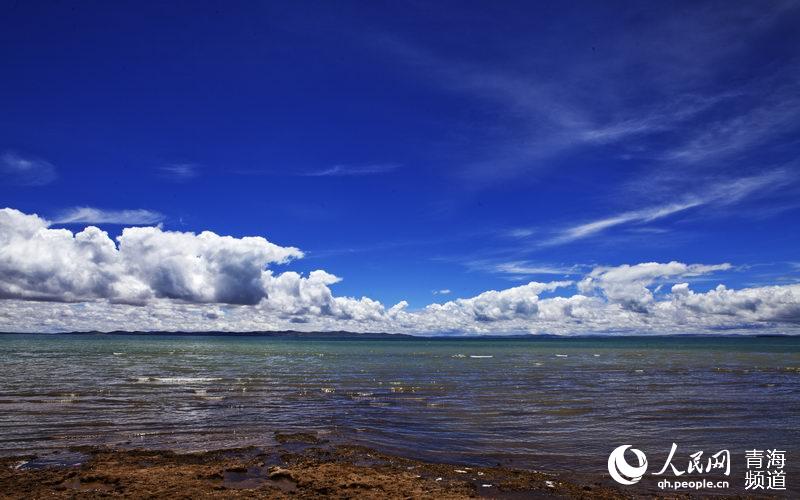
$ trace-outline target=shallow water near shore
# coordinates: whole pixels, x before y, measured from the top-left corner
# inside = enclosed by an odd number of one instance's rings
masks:
[[[0,335],[0,455],[19,455],[61,449],[75,445],[107,445],[188,451],[272,444],[274,431],[313,430],[335,441],[363,444],[388,452],[426,460],[481,465],[498,465],[581,474],[604,475],[610,450],[627,443],[647,452],[651,470],[661,469],[673,442],[678,445],[674,463],[685,469],[690,454],[703,449],[705,457],[724,449],[730,450],[733,467],[731,487],[744,485],[744,451],[752,448],[786,450],[787,487],[795,492],[800,481],[800,338],[621,338],[441,340],[310,340],[261,337],[81,335]]]

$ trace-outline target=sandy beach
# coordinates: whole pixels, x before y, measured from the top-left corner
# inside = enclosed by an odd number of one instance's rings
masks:
[[[276,434],[279,445],[273,449],[246,448],[182,454],[169,451],[116,449],[79,447],[64,453],[73,463],[38,462],[34,457],[7,457],[0,460],[0,498],[103,498],[108,497],[139,498],[465,498],[484,497],[511,498],[632,498],[600,484],[572,482],[556,475],[498,467],[468,467],[419,461],[389,455],[361,446],[331,445],[312,434]]]

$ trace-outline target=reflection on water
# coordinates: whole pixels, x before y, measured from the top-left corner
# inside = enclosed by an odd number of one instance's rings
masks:
[[[800,456],[800,339],[782,338],[591,339],[366,341],[269,339],[260,337],[84,336],[0,335],[0,453],[10,455],[80,444],[108,444],[191,450],[271,443],[274,430],[315,430],[342,439],[427,459],[597,473],[603,471],[610,450],[624,443],[652,451],[656,463],[675,441],[686,451],[730,449],[735,461],[748,447],[788,449],[787,468],[798,468]]]

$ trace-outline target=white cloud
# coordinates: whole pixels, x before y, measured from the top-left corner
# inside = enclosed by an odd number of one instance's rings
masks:
[[[511,280],[520,281],[532,276],[542,275],[565,276],[574,276],[584,274],[586,270],[590,269],[590,266],[577,264],[569,266],[561,264],[545,263],[526,260],[508,260],[500,258],[478,258],[458,261],[471,270],[501,275]]]
[[[761,332],[800,333],[800,284],[756,287],[734,290],[721,285],[706,292],[694,292],[685,281],[733,268],[728,264],[647,263],[595,268],[577,283],[577,292],[568,293],[576,283],[568,281],[537,282],[430,305],[418,310],[409,310],[405,300],[389,308],[374,299],[336,296],[331,289],[341,278],[320,269],[304,275],[289,271],[278,274],[266,267],[304,256],[297,248],[278,246],[260,237],[233,238],[208,232],[194,233],[166,231],[157,227],[127,227],[115,242],[103,230],[90,226],[79,232],[51,228],[47,220],[11,209],[0,211],[0,331],[139,330],[204,330],[243,331],[280,329],[378,331],[426,334],[449,333],[656,333]]]
[[[692,277],[732,268],[730,264],[708,265],[693,264],[689,265],[673,261],[669,263],[643,263],[631,266],[625,265],[614,267],[598,267],[591,271],[578,285],[578,289],[584,293],[590,293],[595,290],[600,290],[610,302],[621,304],[624,308],[640,312],[644,311],[654,300],[653,294],[648,287],[658,280],[663,279]]]
[[[691,290],[686,282],[672,286],[672,304],[675,309],[686,311],[697,316],[705,316],[740,317],[750,322],[777,321],[789,323],[800,324],[800,285],[769,286],[739,290],[731,290],[720,284],[714,289],[705,293],[696,293]]]
[[[504,262],[495,264],[488,269],[502,274],[517,275],[521,276],[541,274],[550,275],[573,275],[578,274],[579,266],[561,266],[543,265],[532,263],[525,261],[513,261],[509,262]]]
[[[432,304],[426,307],[425,312],[435,316],[448,316],[447,321],[464,320],[482,322],[494,322],[506,320],[535,317],[538,311],[539,294],[545,291],[552,291],[558,288],[568,286],[572,282],[553,282],[547,283],[531,282],[527,284],[499,291],[491,290],[474,297],[466,299],[459,299],[441,304]]]
[[[95,224],[146,225],[155,224],[164,220],[164,216],[160,213],[155,211],[143,209],[123,210],[108,210],[89,207],[74,207],[62,213],[53,220],[54,223],[63,224],[86,223]]]
[[[522,239],[527,238],[535,234],[536,232],[535,230],[528,228],[514,228],[503,233],[506,237],[513,238]]]
[[[795,134],[800,107],[797,96],[797,82],[797,66],[791,55],[781,59],[782,63],[755,71],[731,85],[727,74],[737,59],[751,57],[755,41],[784,18],[789,7],[772,3],[769,8],[744,6],[734,15],[723,18],[714,10],[700,4],[688,15],[657,9],[641,14],[632,30],[613,30],[603,33],[596,51],[578,44],[565,65],[537,55],[536,49],[521,59],[513,52],[489,50],[493,57],[470,61],[446,57],[444,52],[429,50],[390,36],[381,37],[378,45],[416,69],[416,75],[445,89],[477,101],[491,104],[491,134],[473,142],[482,146],[464,166],[462,175],[481,184],[551,168],[556,157],[593,148],[600,151],[615,148],[623,158],[657,159],[689,175],[697,173],[695,167],[728,169],[721,161],[740,153],[760,154],[773,141]],[[559,44],[558,34],[539,34],[540,45]],[[622,88],[617,82],[637,76]]]
[[[544,243],[553,245],[567,243],[580,239],[588,237],[613,227],[628,223],[639,222],[650,222],[683,211],[699,206],[704,203],[698,200],[693,200],[680,203],[675,203],[626,212],[615,216],[586,223],[571,227],[565,230],[559,235]]]
[[[323,270],[312,271],[306,279],[295,272],[286,272],[274,277],[268,272],[265,277],[266,298],[260,306],[279,317],[291,319],[298,322],[306,322],[317,317],[329,317],[345,320],[363,321],[380,319],[383,315],[384,309],[380,302],[364,297],[357,299],[346,297],[334,297],[329,287],[341,279]]]
[[[432,292],[434,296],[435,295],[447,295],[451,293],[451,290],[449,289],[441,289],[439,290],[435,290]]]
[[[678,147],[665,153],[663,159],[670,161],[678,161],[693,163],[734,155],[795,129],[800,112],[800,100],[797,96],[799,90],[797,84],[793,83],[780,88],[774,89],[763,97],[760,90],[757,95],[763,99],[759,104],[748,111],[706,124],[704,129]],[[796,75],[786,75],[788,80],[794,80]]]
[[[24,186],[38,186],[47,184],[55,180],[57,176],[55,167],[50,163],[41,159],[21,156],[14,152],[10,151],[5,151],[0,158],[0,173],[7,183]]]
[[[265,295],[263,279],[266,264],[283,263],[303,255],[297,248],[277,246],[260,237],[242,238],[223,237],[210,232],[200,234],[164,231],[157,227],[125,228],[115,243],[106,232],[92,226],[73,234],[70,230],[49,228],[49,222],[35,215],[26,215],[14,209],[0,209],[0,297],[11,298],[64,301],[103,299],[122,302],[140,302],[159,297],[198,302],[256,303]]]
[[[146,284],[155,296],[197,302],[217,302],[243,304],[255,304],[265,296],[264,276],[266,266],[273,263],[284,263],[304,255],[298,249],[291,247],[280,247],[261,237],[232,238],[205,231],[199,234],[184,232],[165,231],[155,227],[125,228],[118,238],[119,246],[118,254],[125,267],[126,274]]]
[[[159,169],[163,177],[171,180],[180,182],[190,180],[198,175],[198,165],[191,163],[171,163],[160,167]]]
[[[705,206],[715,206],[719,207],[732,205],[759,193],[767,193],[796,181],[789,171],[779,169],[756,175],[738,178],[712,183],[703,190],[686,196],[680,201],[624,212],[613,216],[566,228],[554,237],[544,241],[542,245],[555,245],[568,243],[592,236],[614,227],[627,224],[642,224],[665,218],[672,215],[692,209]]]
[[[362,176],[382,174],[392,172],[400,167],[396,164],[372,164],[370,165],[353,166],[351,165],[335,165],[326,169],[308,172],[302,175],[314,177],[334,177],[357,176]]]

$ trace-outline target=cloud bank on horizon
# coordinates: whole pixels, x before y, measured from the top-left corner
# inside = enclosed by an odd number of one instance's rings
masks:
[[[374,299],[336,296],[331,288],[341,279],[322,269],[303,275],[293,271],[276,272],[273,268],[304,257],[299,248],[276,245],[264,238],[220,236],[210,231],[196,233],[165,230],[161,227],[126,227],[115,240],[93,225],[76,232],[57,227],[42,217],[5,207],[0,214],[0,331],[47,332],[83,330],[245,331],[281,329],[375,331],[420,334],[468,333],[473,334],[538,333],[567,334],[608,333],[708,333],[713,332],[800,333],[800,283],[732,289],[722,284],[704,293],[691,290],[689,280],[733,268],[730,263],[698,264],[648,262],[610,267],[597,266],[577,281],[536,282],[429,305],[412,311],[405,300],[389,307]]]

